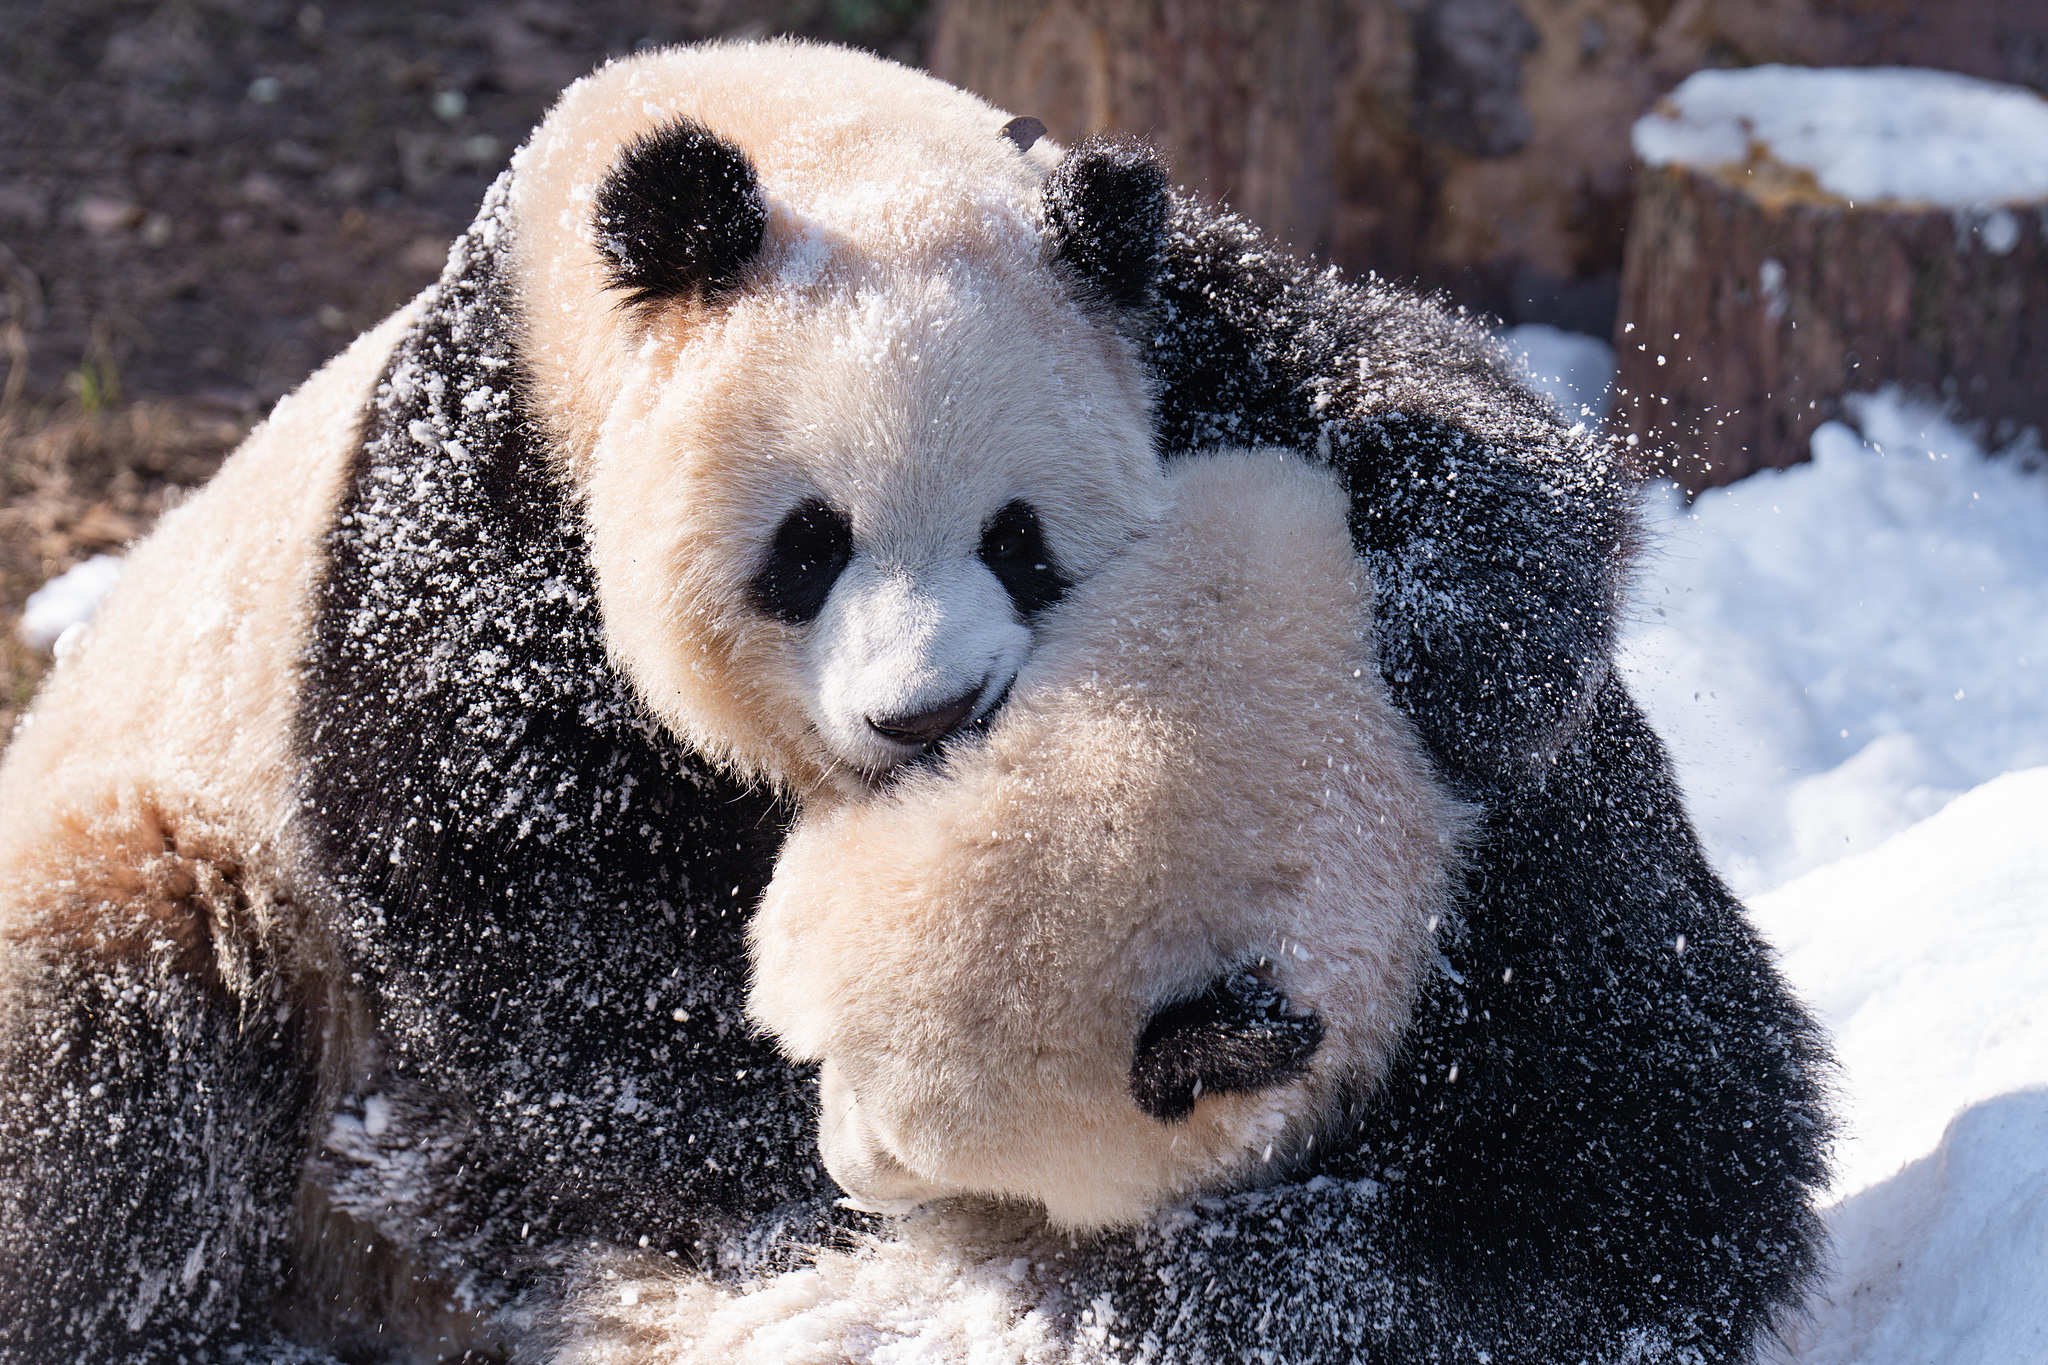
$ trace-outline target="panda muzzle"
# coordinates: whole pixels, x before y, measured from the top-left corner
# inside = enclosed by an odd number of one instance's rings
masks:
[[[895,743],[918,747],[934,743],[948,735],[972,718],[983,691],[983,685],[978,685],[960,696],[920,711],[880,718],[869,716],[866,722],[875,733]]]

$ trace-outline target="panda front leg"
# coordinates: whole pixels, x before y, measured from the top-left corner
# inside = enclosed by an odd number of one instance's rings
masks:
[[[0,1361],[162,1362],[223,1358],[306,1361],[325,1358],[285,1345],[268,1319],[289,1284],[294,1195],[309,1128],[314,1085],[306,1057],[306,1019],[262,960],[224,965],[199,914],[166,921],[150,913],[162,907],[130,904],[133,919],[72,934],[44,928],[7,944],[0,1037],[0,1331]]]

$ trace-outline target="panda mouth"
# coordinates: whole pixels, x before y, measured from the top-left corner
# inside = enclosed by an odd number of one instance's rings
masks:
[[[907,757],[885,769],[868,774],[868,786],[878,793],[889,791],[900,781],[914,773],[943,773],[953,752],[978,743],[989,731],[1014,690],[1015,680],[1014,674],[991,702],[971,717],[945,734],[922,745]]]

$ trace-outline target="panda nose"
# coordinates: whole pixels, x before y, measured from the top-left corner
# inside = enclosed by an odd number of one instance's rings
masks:
[[[878,718],[869,716],[866,723],[878,734],[900,744],[920,746],[932,743],[957,728],[972,715],[982,689],[979,685],[959,697],[918,712]]]

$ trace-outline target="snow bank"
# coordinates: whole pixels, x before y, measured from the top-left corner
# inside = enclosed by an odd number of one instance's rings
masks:
[[[1990,458],[1935,410],[1888,395],[1849,400],[1863,436],[1836,422],[1815,432],[1812,464],[1763,473],[1701,495],[1689,509],[1668,486],[1650,502],[1653,554],[1638,587],[1621,657],[1633,689],[1670,747],[1702,837],[1721,872],[1745,895],[1754,895],[1812,868],[1875,845],[2003,771],[2048,764],[2048,482],[2024,456]]]
[[[1768,65],[1745,69],[1700,71],[1689,77],[1633,127],[1634,151],[1647,165],[1681,164],[1705,169],[1740,167],[1766,161],[1811,174],[1820,188],[1855,203],[1892,202],[1963,210],[2048,201],[2048,102],[2031,91],[1945,72],[1902,68],[1821,69]]]
[[[1836,1038],[1843,1131],[1830,1200],[1837,1270],[1805,1321],[1790,1326],[1782,1357],[1799,1365],[1987,1365],[2048,1360],[2048,811],[2048,480],[2032,443],[1994,459],[1932,409],[1886,395],[1850,403],[1861,433],[1830,423],[1814,435],[1814,462],[1706,492],[1689,508],[1668,488],[1650,506],[1654,554],[1638,586],[1622,658],[1632,686],[1670,747],[1711,857],[1744,893],[1791,982]]]
[[[36,649],[57,649],[68,630],[84,627],[118,579],[123,562],[118,556],[98,554],[72,567],[29,594],[18,630],[22,639]]]
[[[2048,943],[2048,767],[1988,782],[1872,852],[1825,867],[1753,903],[1753,918],[1781,952],[1785,973],[1833,1031],[1841,1065],[1840,1110],[1844,1123],[1830,1220],[1836,1241],[1837,1275],[1787,1339],[1786,1358],[1807,1365],[1989,1365],[2048,1360],[2048,993],[2042,990]]]
[[[1837,1148],[1836,1195],[1855,1195],[1937,1146],[1951,1117],[1986,1099],[2029,1087],[2048,1087],[2048,932],[2048,766],[2005,775],[1959,798],[1940,813],[1870,852],[1833,863],[1751,903],[1752,918],[1778,948],[1786,975],[1835,1033],[1845,1134]]]

